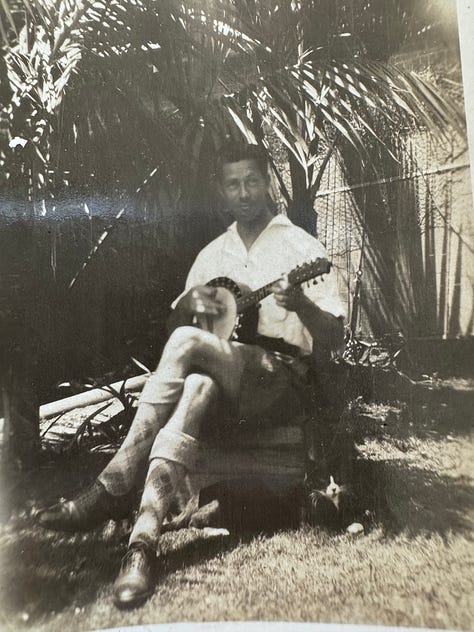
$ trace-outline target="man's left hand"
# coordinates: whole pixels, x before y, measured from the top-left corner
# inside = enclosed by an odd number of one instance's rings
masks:
[[[284,277],[272,286],[272,290],[276,304],[280,307],[292,312],[297,312],[303,304],[306,298],[303,292],[301,285],[292,285],[288,280],[287,276],[285,274]]]

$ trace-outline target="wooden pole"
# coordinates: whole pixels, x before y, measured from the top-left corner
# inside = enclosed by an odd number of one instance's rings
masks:
[[[49,403],[41,405],[39,409],[39,417],[42,419],[50,418],[74,409],[103,402],[113,398],[115,396],[106,389],[120,390],[125,381],[125,390],[130,391],[141,390],[150,375],[149,373],[116,382],[108,386],[101,388],[97,388]]]

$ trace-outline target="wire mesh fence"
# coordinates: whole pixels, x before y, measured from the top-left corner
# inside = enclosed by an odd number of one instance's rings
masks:
[[[380,334],[400,329],[407,335],[449,337],[473,334],[473,326],[474,232],[468,156],[455,137],[434,142],[427,132],[414,135],[401,135],[393,142],[398,164],[395,174],[380,169],[381,177],[350,184],[336,156],[329,163],[316,199],[316,211],[318,215],[318,233],[336,267],[341,291],[346,301],[348,314],[353,313],[356,271],[362,272],[362,291],[361,308],[355,320],[357,329],[365,333]],[[387,303],[388,285],[394,285],[393,300]],[[390,269],[390,274],[381,277],[377,269]]]

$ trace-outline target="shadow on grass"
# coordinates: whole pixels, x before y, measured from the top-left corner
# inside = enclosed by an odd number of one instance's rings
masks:
[[[414,537],[419,534],[437,534],[444,537],[453,532],[471,537],[473,525],[474,503],[470,478],[463,475],[466,471],[464,460],[469,458],[469,435],[472,431],[471,390],[468,395],[461,397],[463,405],[440,401],[412,408],[402,404],[357,406],[340,419],[339,423],[320,430],[316,487],[321,488],[332,474],[338,483],[344,483],[354,498],[354,510],[350,519],[364,524],[368,527],[375,522],[382,527],[387,535],[395,535],[403,532]]]
[[[60,612],[74,603],[80,605],[96,600],[99,592],[114,578],[120,556],[118,544],[104,543],[96,533],[67,536],[45,532],[41,528],[33,526],[19,531],[4,547],[2,574],[3,583],[2,592],[3,610],[5,615],[26,612],[30,623],[47,613]],[[2,540],[9,540],[8,535],[4,534]]]
[[[126,542],[117,535],[110,541],[104,541],[101,531],[67,536],[46,532],[34,525],[20,531],[3,534],[2,601],[2,613],[13,620],[23,613],[27,613],[29,626],[45,617],[62,612],[73,606],[80,608],[96,602],[103,596],[109,601],[111,587],[119,571],[122,557],[126,550]],[[206,538],[190,532],[183,532],[164,538],[164,554],[159,557],[156,574],[158,583],[177,570],[199,564],[235,547],[241,542],[242,538]]]
[[[467,464],[461,460],[470,458],[468,446],[472,432],[472,410],[474,402],[474,381],[470,380],[458,380],[457,388],[438,389],[427,395],[424,388],[418,401],[409,405],[395,401],[394,405],[374,404],[355,408],[344,421],[345,444],[338,453],[333,451],[333,458],[346,463],[346,477],[356,496],[359,509],[368,509],[389,536],[403,532],[413,537],[422,534],[435,534],[445,537],[453,532],[471,537],[474,523],[474,499],[470,477],[463,475]],[[356,445],[363,446],[368,440],[373,446],[373,456],[364,451],[364,457],[357,453]]]
[[[410,406],[403,402],[397,401],[390,403],[371,403],[367,404],[359,400],[355,401],[353,407],[345,412],[341,420],[349,434],[356,443],[362,443],[367,439],[391,440],[399,443],[412,438],[440,441],[456,439],[461,440],[468,440],[472,432],[472,411],[474,407],[474,391],[455,403],[448,401],[428,401],[424,403]]]
[[[449,401],[444,401],[436,403],[428,403],[414,408],[412,413],[414,432],[418,438],[429,438],[435,440],[442,440],[447,437],[455,437],[459,439],[468,438],[472,432],[472,412],[474,409],[474,392],[470,392],[455,403]]]
[[[45,507],[54,503],[61,497],[71,498],[90,484],[97,476],[110,459],[112,455],[101,453],[91,453],[85,450],[59,454],[44,449],[35,461],[29,468],[22,471],[15,470],[4,476],[0,507],[0,526],[13,515],[30,511],[34,507]]]
[[[472,538],[474,510],[474,498],[470,478],[463,476],[454,477],[440,474],[435,471],[411,465],[402,460],[369,461],[364,459],[359,461],[355,468],[355,478],[358,482],[357,496],[359,508],[366,508],[373,514],[388,536],[394,536],[403,532],[411,538],[419,535],[436,534],[444,538],[451,534],[457,533]]]
[[[168,576],[182,569],[188,569],[193,566],[201,564],[219,555],[224,552],[229,552],[241,543],[243,538],[237,534],[224,538],[220,537],[210,538],[202,537],[198,536],[190,541],[180,542],[180,539],[175,532],[172,537],[168,537],[168,544],[163,546],[162,554],[159,558],[159,562],[156,574],[157,583],[161,582]],[[183,540],[190,535],[183,534]]]
[[[474,509],[474,499],[470,480],[464,476],[455,477],[440,475],[435,472],[416,467],[407,467],[405,462],[392,461],[384,464],[386,485],[386,500],[392,519],[388,526],[388,531],[394,534],[404,530],[411,536],[429,533],[446,537],[451,534],[456,533],[472,537]]]

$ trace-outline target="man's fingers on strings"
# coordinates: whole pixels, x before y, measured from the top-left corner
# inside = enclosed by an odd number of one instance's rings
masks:
[[[301,285],[283,284],[279,283],[272,287],[275,302],[277,306],[294,311],[301,298],[302,290],[303,292]]]
[[[303,290],[301,285],[294,285],[287,282],[280,282],[280,281],[275,284],[271,287],[273,294],[277,297],[281,298],[299,293]]]

